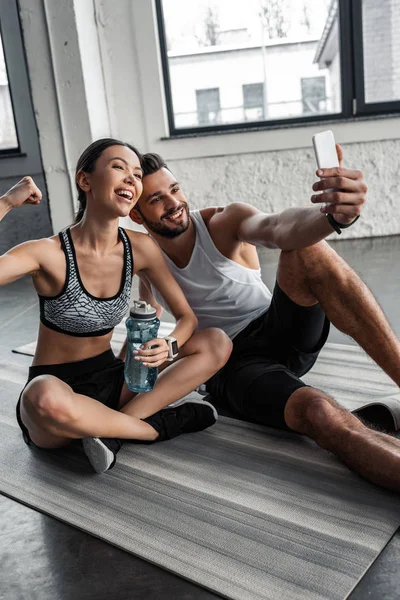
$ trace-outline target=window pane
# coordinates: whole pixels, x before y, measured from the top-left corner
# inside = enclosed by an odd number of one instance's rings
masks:
[[[243,96],[244,118],[245,121],[264,120],[264,83],[257,83],[255,84],[243,84]]]
[[[243,11],[243,0],[199,0],[195,3],[184,0],[162,0],[175,127],[180,128],[291,118],[330,114],[341,112],[341,96],[338,0],[247,0]]]
[[[207,125],[219,122],[220,105],[219,88],[212,89],[196,90],[197,118],[200,125]]]
[[[327,104],[325,77],[321,77],[302,78],[301,82],[303,111],[304,114],[318,114],[322,112],[326,112],[325,108]]]
[[[18,144],[12,106],[8,83],[7,74],[1,38],[0,35],[0,150],[7,149],[13,149],[18,148]]]
[[[400,0],[363,0],[362,8],[363,28],[364,66],[365,88],[365,101],[370,103],[400,100]]]

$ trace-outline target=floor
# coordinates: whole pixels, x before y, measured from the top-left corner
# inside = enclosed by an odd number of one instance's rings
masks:
[[[40,513],[0,495],[0,555],[1,561],[0,600],[104,600],[165,600],[208,600],[220,598],[214,594],[87,534]],[[331,244],[363,278],[375,294],[396,333],[400,338],[400,313],[398,307],[400,292],[400,236],[367,240],[341,241]],[[29,280],[24,279],[0,289],[0,360],[17,361],[28,368],[31,358],[10,353],[11,349],[35,339],[38,325],[37,301]],[[398,531],[350,596],[350,600],[393,600],[399,596],[400,535]],[[278,252],[263,249],[260,253],[263,276],[268,285],[273,286]],[[353,343],[334,328],[330,335],[330,342]]]

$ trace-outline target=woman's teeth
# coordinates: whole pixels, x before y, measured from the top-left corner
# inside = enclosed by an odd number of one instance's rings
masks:
[[[132,192],[131,192],[128,190],[117,190],[116,193],[118,196],[126,198],[130,201],[132,200],[133,196]]]

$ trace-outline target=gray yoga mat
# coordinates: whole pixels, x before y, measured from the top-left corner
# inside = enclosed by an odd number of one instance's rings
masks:
[[[24,446],[14,415],[15,405],[25,375],[20,366],[11,364],[0,365],[0,490],[7,495],[85,531],[231,599],[244,600],[314,600],[346,598],[396,530],[400,522],[398,497],[362,480],[329,454],[301,436],[225,418],[209,430],[153,445],[125,444],[119,455],[116,467],[105,475],[93,475],[78,444],[68,450],[47,452],[36,451]],[[390,383],[366,361],[358,370],[347,369],[347,391],[368,387],[378,396],[390,391]],[[319,376],[325,381],[328,372],[345,367],[328,360]],[[344,366],[350,361],[341,351]]]
[[[361,415],[390,429],[400,429],[400,394],[399,390],[389,377],[384,374],[359,347],[341,344],[327,343],[321,352],[317,362],[311,371],[303,379],[308,384],[333,394],[336,400],[349,410],[357,412]],[[118,354],[125,339],[126,333],[124,321],[115,328],[111,343],[114,352]],[[36,342],[32,342],[13,350],[13,352],[33,356],[36,348]],[[172,331],[174,324],[162,321],[160,328],[159,335],[166,336]],[[370,413],[373,406],[374,412]]]

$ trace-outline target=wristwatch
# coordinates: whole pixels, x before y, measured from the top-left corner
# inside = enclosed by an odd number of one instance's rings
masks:
[[[164,338],[167,342],[169,351],[168,358],[167,360],[171,361],[177,356],[179,351],[178,344],[177,340],[173,337],[172,336],[168,336]]]

